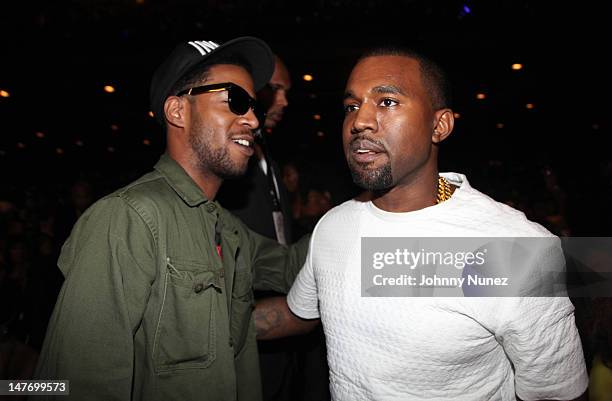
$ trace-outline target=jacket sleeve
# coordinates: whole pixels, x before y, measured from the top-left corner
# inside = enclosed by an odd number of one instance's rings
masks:
[[[254,289],[264,291],[269,290],[287,294],[301,268],[304,264],[308,250],[310,234],[305,235],[295,243],[289,246],[284,246],[279,244],[275,241],[271,240],[249,230],[251,249],[251,253],[253,256],[253,285]]]
[[[39,379],[69,379],[70,396],[65,399],[84,400],[130,400],[133,375],[134,335],[139,326],[155,275],[155,243],[151,231],[139,214],[118,197],[103,199],[91,207],[76,224],[70,237],[64,245],[58,263],[65,279],[50,321],[35,375]]]

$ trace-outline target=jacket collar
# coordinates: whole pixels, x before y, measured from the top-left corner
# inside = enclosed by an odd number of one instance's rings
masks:
[[[154,167],[165,179],[167,182],[185,203],[192,207],[198,206],[200,204],[208,202],[208,200],[200,188],[180,165],[166,153],[164,153]]]

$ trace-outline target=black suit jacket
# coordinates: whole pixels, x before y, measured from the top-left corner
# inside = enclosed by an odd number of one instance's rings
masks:
[[[238,179],[226,180],[222,185],[217,196],[219,203],[238,217],[252,230],[266,237],[277,240],[272,214],[273,208],[273,203],[269,188],[269,179],[261,169],[258,158],[254,156],[250,159],[246,174]],[[258,342],[258,347],[261,371],[263,397],[264,401],[288,401],[295,400],[295,394],[297,386],[296,367],[296,353],[303,339],[295,337],[275,340]],[[288,243],[292,243],[292,217],[288,194],[279,174],[278,165],[272,161],[268,166],[269,173],[271,163],[278,186],[281,208],[284,220],[285,237]],[[275,293],[255,291],[256,298],[280,295]]]
[[[269,181],[259,165],[259,161],[255,155],[249,161],[248,168],[245,175],[237,179],[225,180],[217,195],[217,199],[221,205],[238,217],[252,230],[264,236],[277,240],[272,214],[273,210],[273,201],[269,189]],[[272,167],[278,185],[281,209],[283,216],[285,237],[289,245],[292,241],[292,216],[287,191],[280,176],[278,165],[272,161]],[[268,173],[270,170],[270,165],[268,165]]]

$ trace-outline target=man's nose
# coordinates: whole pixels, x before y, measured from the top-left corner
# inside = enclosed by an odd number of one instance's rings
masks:
[[[246,114],[240,116],[240,120],[239,124],[247,127],[251,130],[257,129],[259,126],[259,121],[253,109],[254,108],[249,108],[249,109]]]
[[[280,106],[284,108],[288,106],[288,101],[286,91],[282,89],[278,89],[280,90],[277,90],[275,95],[276,99],[275,103]]]
[[[351,133],[356,134],[368,130],[374,132],[376,132],[378,128],[377,116],[376,115],[375,107],[366,104],[362,104],[358,110],[354,112],[353,122],[351,126]]]

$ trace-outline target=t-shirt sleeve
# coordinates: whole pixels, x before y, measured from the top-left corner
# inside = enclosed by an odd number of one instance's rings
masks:
[[[553,399],[575,399],[587,389],[588,380],[580,338],[575,323],[573,306],[567,297],[524,297],[509,299],[505,302],[506,312],[510,318],[505,320],[496,334],[515,369],[515,385],[516,393],[522,400]]]
[[[313,246],[315,235],[314,233],[310,240],[310,244],[307,256],[303,267],[300,271],[287,297],[287,303],[292,312],[298,316],[305,319],[314,319],[320,317],[318,305],[317,286],[313,265]]]

